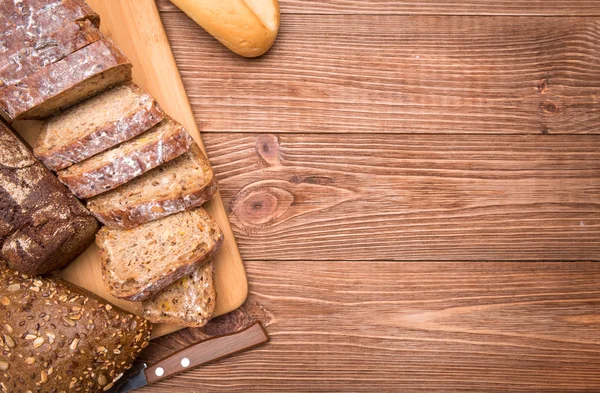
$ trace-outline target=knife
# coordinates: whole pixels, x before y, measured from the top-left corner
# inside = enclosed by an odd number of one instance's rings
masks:
[[[213,337],[185,348],[161,360],[152,366],[148,366],[144,363],[135,364],[123,377],[118,380],[108,393],[125,393],[167,378],[190,369],[255,347],[267,342],[269,338],[266,331],[259,321],[243,330],[227,335]]]

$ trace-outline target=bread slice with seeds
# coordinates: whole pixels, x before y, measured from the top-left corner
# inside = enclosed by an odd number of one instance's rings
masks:
[[[112,228],[129,229],[146,222],[162,218],[175,213],[200,206],[213,197],[217,189],[216,181],[207,159],[197,144],[193,143],[189,151],[167,163],[111,191],[102,194],[87,201],[87,207],[102,223]]]
[[[164,117],[164,113],[152,96],[145,92],[133,83],[129,83],[124,85],[120,85],[87,100],[45,121],[41,134],[36,143],[34,154],[51,170],[58,171],[80,162],[95,155],[143,133],[161,121]]]
[[[213,281],[214,262],[210,261],[198,269],[192,275],[187,276],[166,288],[157,295],[147,300],[142,303],[142,317],[154,323],[169,323],[181,326],[192,327],[202,327],[211,319],[214,312],[216,301],[216,294]]]
[[[193,273],[197,268],[212,258],[219,248],[223,239],[223,234],[213,218],[202,207],[171,215],[162,219],[150,222],[129,230],[111,229],[107,227],[102,228],[95,239],[100,250],[103,279],[111,294],[116,297],[132,301],[141,301],[147,299],[178,280]]]
[[[193,140],[186,131],[179,123],[167,118],[157,125],[141,135],[112,149],[94,156],[89,159],[58,172],[59,179],[79,198],[90,198],[115,188],[141,175],[146,172],[187,152]]]

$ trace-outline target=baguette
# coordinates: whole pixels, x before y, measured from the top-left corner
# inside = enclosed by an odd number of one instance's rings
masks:
[[[244,57],[257,57],[268,51],[273,44],[278,34],[280,22],[280,12],[277,0],[171,0],[173,3],[225,46],[232,51]]]
[[[151,326],[147,321],[110,305],[92,293],[52,276],[25,276],[3,266],[0,260],[0,371],[0,388],[3,393],[34,392],[102,392],[111,388],[116,380],[120,378],[143,348],[147,346],[150,338]]]
[[[111,228],[129,229],[149,221],[159,219],[178,212],[191,209],[200,206],[213,197],[217,190],[216,180],[207,159],[197,145],[193,142],[189,151],[167,163],[113,190],[87,200],[87,207],[99,221]]]
[[[130,301],[141,301],[149,298],[176,281],[191,274],[214,256],[223,240],[223,234],[212,217],[201,208],[179,213],[147,223],[130,230],[120,230],[103,227],[98,233],[96,240],[101,255],[103,280],[112,295]]]
[[[45,121],[41,134],[37,140],[34,153],[49,169],[56,171],[65,169],[74,163],[78,163],[99,153],[137,136],[160,122],[164,117],[163,111],[153,98],[133,83],[116,87],[89,99]]]

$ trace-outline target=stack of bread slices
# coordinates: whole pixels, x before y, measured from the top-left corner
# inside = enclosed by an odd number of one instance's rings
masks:
[[[27,12],[16,8],[17,1],[0,4],[0,25],[12,26],[15,34],[0,41],[0,114],[9,122],[22,119],[43,119],[43,130],[34,147],[34,153],[79,198],[85,200],[89,210],[104,226],[97,235],[96,242],[101,251],[103,279],[114,296],[131,301],[142,301],[144,317],[153,322],[168,322],[186,326],[202,326],[211,318],[215,305],[212,258],[223,241],[222,230],[200,205],[213,197],[217,189],[215,178],[203,152],[181,125],[166,114],[150,95],[131,82],[131,64],[116,45],[98,30],[99,18],[82,0],[29,0]],[[56,3],[52,17],[41,10],[50,3]],[[27,15],[28,26],[21,15]]]

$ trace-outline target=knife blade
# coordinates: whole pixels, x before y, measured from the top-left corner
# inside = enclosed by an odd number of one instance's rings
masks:
[[[212,362],[247,350],[268,342],[269,336],[260,321],[240,331],[226,335],[213,337],[185,348],[148,367],[145,363],[137,363],[109,389],[107,393],[125,393],[167,378],[192,368]]]

